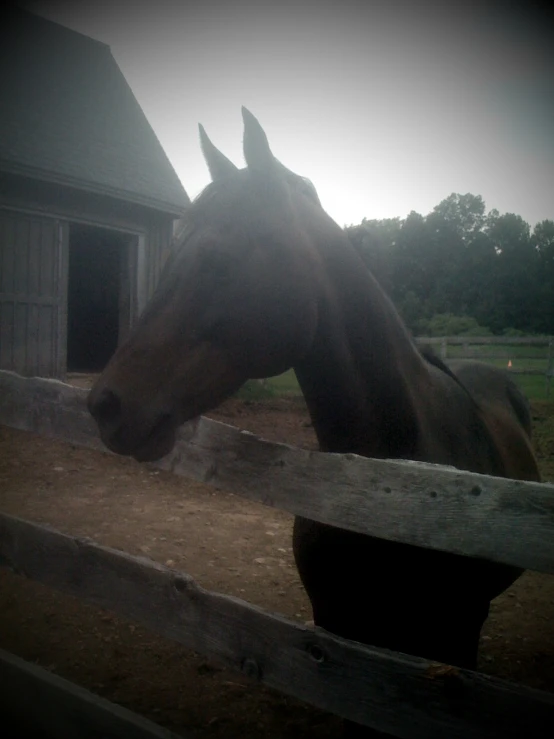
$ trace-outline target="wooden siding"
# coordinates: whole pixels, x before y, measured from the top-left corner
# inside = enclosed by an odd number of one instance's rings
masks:
[[[167,222],[157,224],[150,229],[149,236],[148,262],[147,271],[148,278],[147,289],[147,296],[150,297],[155,289],[159,279],[164,260],[163,257],[164,251],[170,243],[172,231],[172,224]]]
[[[64,251],[64,230],[59,221],[0,211],[0,366],[23,374],[50,377],[57,376],[65,357],[65,332],[64,307],[66,299],[64,278],[66,267],[67,255]]]

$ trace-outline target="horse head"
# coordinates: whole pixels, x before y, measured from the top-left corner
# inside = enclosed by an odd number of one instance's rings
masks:
[[[322,218],[338,229],[322,209],[312,183],[287,169],[273,156],[265,132],[252,114],[243,108],[245,169],[239,169],[212,144],[204,129],[200,127],[201,146],[213,180],[188,209],[181,232],[165,264],[155,293],[128,339],[117,350],[89,394],[88,406],[99,427],[102,439],[111,450],[145,460],[160,458],[173,448],[176,430],[181,424],[217,406],[250,379],[276,375],[295,365],[309,349],[318,322],[318,303],[315,279],[319,269],[318,258],[307,223],[317,228]]]

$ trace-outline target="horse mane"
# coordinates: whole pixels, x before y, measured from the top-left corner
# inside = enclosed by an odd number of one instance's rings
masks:
[[[461,387],[471,400],[475,407],[478,405],[475,399],[464,384],[440,357],[435,352],[430,345],[418,346],[419,353],[427,362],[447,375]],[[358,255],[366,270],[372,274],[385,292],[386,291],[380,280],[375,276],[367,254],[361,246],[352,239],[347,229],[344,227],[343,232]]]
[[[475,399],[464,384],[448,366],[435,352],[430,345],[426,345],[418,347],[419,354],[430,364],[440,370],[447,375],[459,385],[469,397],[474,405],[478,405]],[[360,244],[356,243],[350,236],[346,228],[343,230],[349,242],[359,256],[365,268],[375,277],[372,267],[369,263],[369,259],[367,253],[362,249]],[[385,289],[378,278],[376,278],[383,290]]]
[[[419,351],[422,357],[431,365],[442,371],[458,384],[465,392],[469,397],[474,405],[478,407],[478,405],[475,399],[464,384],[448,366],[436,353],[430,345],[419,346]]]

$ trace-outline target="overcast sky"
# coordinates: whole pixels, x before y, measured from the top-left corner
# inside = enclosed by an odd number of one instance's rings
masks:
[[[531,224],[554,216],[554,53],[547,32],[552,26],[545,10],[534,10],[529,2],[518,12],[499,3],[333,0],[193,0],[64,2],[44,1],[23,3],[34,11],[108,44],[190,197],[194,197],[210,180],[199,149],[197,123],[202,121],[213,141],[239,165],[243,164],[241,105],[246,105],[263,124],[275,155],[289,167],[313,180],[325,208],[340,225],[358,223],[364,218],[403,217],[413,209],[424,215],[452,192],[482,194],[488,209],[517,213]]]

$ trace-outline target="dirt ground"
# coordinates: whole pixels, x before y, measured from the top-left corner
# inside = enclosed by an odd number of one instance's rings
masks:
[[[240,597],[270,610],[304,621],[311,619],[309,604],[296,574],[291,551],[291,516],[204,485],[190,482],[133,461],[0,427],[0,509],[133,554],[141,554],[190,574],[204,587]],[[0,646],[156,721],[178,733],[188,731],[201,738],[215,739],[241,736],[245,739],[325,739],[339,735],[339,722],[335,718],[266,689],[136,625],[0,569]],[[496,600],[482,636],[480,670],[554,692],[554,577],[527,572],[511,589]],[[231,400],[210,416],[271,439],[310,448],[317,446],[302,400],[282,398],[258,402]],[[537,442],[544,478],[554,480],[554,404],[533,407]]]

